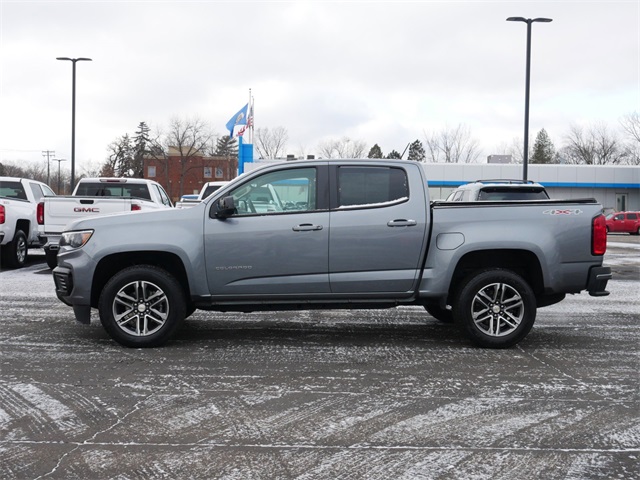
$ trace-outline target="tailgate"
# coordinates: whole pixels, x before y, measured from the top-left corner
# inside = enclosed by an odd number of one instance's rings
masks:
[[[45,233],[60,233],[69,222],[83,218],[105,215],[106,214],[128,212],[131,208],[131,200],[123,198],[81,197],[48,197],[45,201]]]

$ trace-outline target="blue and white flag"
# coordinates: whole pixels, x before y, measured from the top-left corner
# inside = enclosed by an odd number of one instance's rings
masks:
[[[227,122],[226,127],[229,131],[230,138],[234,138],[234,128],[239,125],[246,125],[247,121],[248,103],[243,107]]]

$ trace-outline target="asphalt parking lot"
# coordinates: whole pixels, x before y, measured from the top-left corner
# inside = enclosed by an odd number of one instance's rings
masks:
[[[382,311],[348,311],[227,314],[196,312],[168,347],[150,350],[125,349],[112,342],[94,316],[90,327],[74,323],[72,311],[55,298],[52,278],[42,255],[34,254],[24,270],[0,272],[0,477],[4,479],[110,478],[339,479],[640,479],[640,244],[637,237],[611,235],[605,262],[615,270],[608,298],[593,298],[583,294],[539,311],[535,327],[523,342],[510,350],[485,350],[472,347],[456,327],[437,322],[416,306]]]

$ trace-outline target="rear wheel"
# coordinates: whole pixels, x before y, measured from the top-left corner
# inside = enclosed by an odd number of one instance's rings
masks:
[[[175,278],[164,270],[153,266],[134,266],[119,272],[108,281],[100,296],[99,309],[101,323],[114,340],[127,347],[156,347],[165,344],[173,335],[180,326],[186,315],[186,305],[184,293],[181,286]]]
[[[22,268],[26,263],[28,252],[27,238],[25,234],[22,230],[16,230],[13,240],[2,247],[1,255],[2,265],[6,268]]]
[[[473,342],[480,346],[490,348],[505,348],[515,345],[527,335],[533,326],[536,315],[536,305],[535,296],[530,286],[522,277],[511,271],[499,269],[481,271],[471,276],[464,282],[454,303],[454,317],[465,330]]]

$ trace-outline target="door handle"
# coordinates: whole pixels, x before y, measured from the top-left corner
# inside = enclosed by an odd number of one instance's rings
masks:
[[[315,231],[322,230],[323,226],[321,225],[305,224],[301,224],[293,227],[293,231]]]
[[[387,226],[392,227],[401,227],[416,226],[417,224],[418,223],[414,220],[408,219],[395,219],[397,220],[388,221]]]

